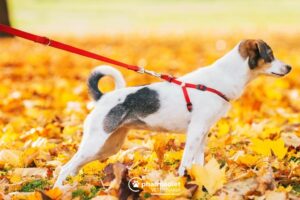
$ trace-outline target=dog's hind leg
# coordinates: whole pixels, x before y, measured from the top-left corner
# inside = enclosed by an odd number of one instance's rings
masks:
[[[76,174],[82,166],[88,163],[89,162],[97,159],[97,153],[99,152],[99,148],[104,144],[106,139],[105,138],[101,138],[91,135],[88,132],[89,136],[83,136],[83,139],[80,145],[78,150],[68,163],[63,166],[55,183],[54,187],[61,187],[63,183],[67,176],[72,175],[72,176]]]
[[[121,148],[124,142],[127,135],[128,129],[124,127],[120,127],[122,128],[119,128],[110,135],[110,136],[105,142],[98,153],[97,154],[97,159],[101,160],[100,161],[104,160],[110,156],[118,152]]]
[[[107,133],[99,134],[101,127],[99,127],[99,123],[94,123],[90,122],[88,126],[84,125],[85,132],[81,143],[77,152],[67,164],[63,166],[55,183],[54,187],[62,187],[63,183],[67,176],[71,175],[75,175],[80,169],[83,166],[89,162],[99,159],[99,160],[103,160],[115,153],[120,149],[125,139],[126,135],[127,129],[123,128],[118,129],[112,133],[108,134]]]

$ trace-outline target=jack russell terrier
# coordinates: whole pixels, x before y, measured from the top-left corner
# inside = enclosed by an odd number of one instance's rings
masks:
[[[190,168],[193,163],[204,165],[204,150],[206,137],[209,130],[220,118],[226,114],[230,107],[230,103],[214,93],[189,89],[189,96],[193,104],[193,109],[190,113],[186,108],[186,103],[181,91],[180,87],[168,82],[161,82],[143,86],[125,88],[125,82],[123,77],[119,71],[109,66],[101,66],[95,68],[88,80],[88,84],[91,94],[96,102],[94,110],[88,115],[84,123],[84,132],[81,143],[77,152],[68,163],[63,166],[60,172],[54,187],[62,187],[63,182],[67,176],[76,174],[82,166],[96,159],[103,160],[119,151],[130,128],[151,130],[158,131],[187,132],[187,138],[182,159],[178,172],[180,176],[184,175],[185,169]],[[270,75],[276,77],[281,77],[287,74],[291,71],[291,67],[275,58],[271,49],[263,40],[244,40],[237,45],[227,54],[209,66],[201,68],[177,79],[183,83],[202,84],[220,91],[230,100],[234,100],[240,97],[244,89],[248,83],[260,75]],[[98,88],[98,83],[99,79],[106,75],[112,76],[115,80],[116,90],[103,95]]]

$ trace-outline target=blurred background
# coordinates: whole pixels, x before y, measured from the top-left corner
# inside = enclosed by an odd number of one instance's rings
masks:
[[[26,31],[46,36],[109,57],[131,64],[143,66],[151,70],[168,73],[178,76],[192,71],[201,66],[205,66],[213,62],[231,49],[242,39],[257,38],[265,40],[273,49],[276,57],[293,66],[293,72],[286,78],[282,80],[286,83],[300,84],[298,77],[300,60],[298,56],[300,47],[300,0],[246,0],[242,1],[236,0],[167,0],[163,1],[157,0],[148,1],[134,0],[26,0],[0,0],[0,21]],[[85,81],[92,68],[104,63],[47,47],[18,38],[1,40],[0,51],[0,65],[2,69],[2,81],[3,87],[18,77],[21,88],[23,86],[22,79],[36,80],[39,84],[55,82],[60,78],[70,84],[75,83],[81,87],[85,87]],[[158,80],[149,76],[139,75],[124,69],[118,68],[122,71],[129,86],[149,83]],[[108,91],[113,88],[113,80],[104,77],[101,90]],[[87,90],[83,88],[83,100],[88,101]],[[69,84],[70,89],[75,86]],[[43,83],[38,81],[42,79]],[[271,81],[275,79],[266,79]]]
[[[56,0],[7,0],[11,22],[14,26],[41,33],[50,33],[62,35],[84,35],[89,34],[96,35],[106,33],[139,33],[144,34],[149,33],[184,34],[192,32],[198,32],[204,34],[212,34],[240,32],[245,32],[249,33],[258,32],[264,33],[272,31],[291,33],[299,31],[300,7],[300,0],[246,0],[242,1],[236,0],[189,0],[185,1],[181,0],[167,0],[163,1],[157,0],[148,1],[134,0]],[[1,5],[1,10],[5,7]]]

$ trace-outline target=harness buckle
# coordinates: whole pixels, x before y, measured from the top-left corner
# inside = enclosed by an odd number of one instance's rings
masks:
[[[175,78],[175,77],[171,75],[167,75],[167,79],[165,79],[169,82],[172,82]]]
[[[204,85],[199,84],[195,87],[199,90],[204,91],[208,90],[206,89],[208,88]]]
[[[192,102],[191,104],[190,102],[186,104],[188,111],[191,112],[193,108]]]

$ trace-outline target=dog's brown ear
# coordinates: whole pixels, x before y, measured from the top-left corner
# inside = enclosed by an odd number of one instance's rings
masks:
[[[248,59],[248,64],[251,70],[257,67],[258,65],[258,61],[263,58],[264,62],[270,62],[274,59],[271,48],[263,41],[261,40],[245,40],[240,43],[239,48],[240,55],[245,59],[249,58]]]
[[[259,53],[260,57],[266,62],[270,62],[274,60],[274,57],[271,49],[269,45],[262,40],[257,40],[257,46]]]

